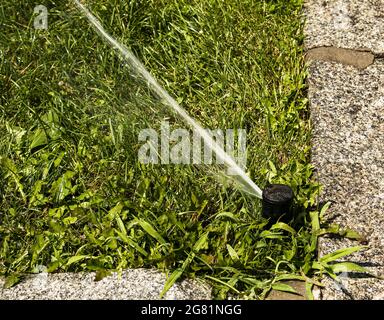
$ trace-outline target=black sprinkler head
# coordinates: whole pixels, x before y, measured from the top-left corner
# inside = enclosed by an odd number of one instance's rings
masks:
[[[271,184],[266,186],[262,193],[262,215],[266,218],[270,218],[270,223],[274,223],[279,219],[284,222],[289,222],[292,218],[292,212],[291,208],[293,200],[294,195],[292,190],[289,186],[280,184]]]

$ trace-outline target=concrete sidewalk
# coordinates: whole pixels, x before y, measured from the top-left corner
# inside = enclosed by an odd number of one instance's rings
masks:
[[[309,95],[313,133],[312,162],[316,169],[317,178],[324,188],[320,201],[331,201],[332,205],[326,216],[327,221],[357,230],[366,238],[367,249],[349,256],[344,259],[367,267],[375,274],[384,274],[384,59],[384,0],[378,0],[330,1],[320,0],[307,0],[305,7],[306,24],[305,29],[305,45],[310,62]],[[326,286],[321,292],[321,299],[384,299],[384,281],[362,275],[343,274],[341,286],[327,278],[323,281]],[[345,247],[359,245],[356,241],[327,238],[323,238],[320,243],[320,255]]]
[[[40,273],[36,275],[32,275],[17,285],[9,289],[3,289],[4,280],[0,279],[0,300],[144,300],[158,300],[166,279],[166,275],[154,269],[128,269],[123,272],[121,277],[115,273],[98,281],[95,281],[95,272],[83,273]],[[201,281],[188,279],[177,283],[165,294],[164,299],[169,300],[192,300],[211,299],[211,288]]]

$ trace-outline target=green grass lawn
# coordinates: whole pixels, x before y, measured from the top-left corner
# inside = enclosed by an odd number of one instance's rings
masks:
[[[9,286],[41,264],[53,272],[97,270],[102,277],[106,270],[119,270],[130,267],[154,267],[174,273],[168,285],[180,277],[203,277],[213,285],[215,298],[222,299],[233,292],[249,298],[262,298],[272,288],[291,290],[279,281],[284,279],[313,277],[320,269],[315,263],[318,225],[317,212],[311,213],[312,219],[305,217],[303,227],[296,225],[294,230],[281,222],[270,228],[260,214],[261,201],[241,193],[231,185],[222,184],[204,169],[193,166],[169,165],[144,165],[137,162],[137,130],[150,126],[156,128],[164,118],[176,125],[181,125],[174,115],[168,114],[143,83],[131,75],[129,67],[93,30],[71,2],[41,0],[49,9],[49,25],[47,30],[34,30],[33,25],[35,1],[3,0],[0,13],[0,274],[8,276]],[[247,130],[248,157],[247,173],[262,189],[268,182],[288,184],[294,189],[296,214],[303,216],[314,203],[319,186],[311,180],[312,168],[309,163],[311,134],[306,96],[301,9],[302,0],[257,1],[253,0],[147,0],[119,1],[94,0],[85,2],[110,33],[132,50],[172,96],[206,128],[241,128]]]

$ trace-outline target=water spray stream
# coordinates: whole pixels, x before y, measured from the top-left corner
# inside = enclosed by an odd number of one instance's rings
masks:
[[[210,136],[208,132],[197,123],[168,93],[154,78],[145,68],[143,64],[139,61],[131,51],[107,33],[98,20],[86,7],[77,0],[74,0],[75,3],[95,29],[111,46],[118,50],[131,66],[133,71],[139,76],[145,79],[148,85],[161,100],[168,107],[185,121],[200,137],[205,143],[228,168],[230,168],[237,180],[242,186],[244,191],[249,193],[261,199],[262,197],[262,191],[246,174],[233,159],[229,154],[225,152],[221,146]]]

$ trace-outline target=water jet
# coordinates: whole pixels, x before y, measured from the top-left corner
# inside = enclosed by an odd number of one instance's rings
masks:
[[[134,74],[144,80],[155,95],[159,98],[163,105],[167,106],[169,110],[177,115],[189,126],[196,132],[205,143],[216,155],[220,160],[231,172],[232,177],[237,181],[242,188],[242,190],[261,199],[262,197],[262,191],[247,175],[244,171],[229,154],[225,152],[225,151],[199,123],[189,115],[185,109],[181,107],[178,103],[157,81],[150,73],[136,56],[126,47],[111,36],[103,27],[97,18],[82,4],[77,0],[73,0],[77,7],[79,8],[96,31],[110,46],[118,51],[126,61]]]

